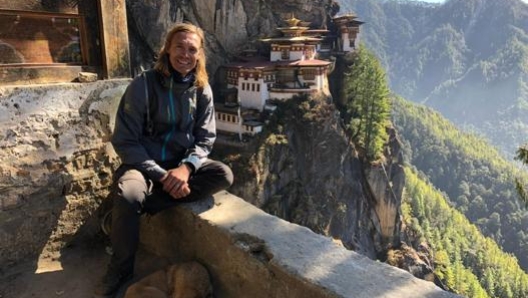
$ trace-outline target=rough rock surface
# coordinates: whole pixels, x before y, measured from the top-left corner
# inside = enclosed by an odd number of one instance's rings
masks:
[[[0,188],[0,264],[8,264],[24,259],[30,259],[35,261],[39,258],[51,256],[73,236],[98,206],[101,199],[106,196],[112,172],[117,160],[112,148],[107,142],[113,126],[113,117],[119,100],[129,80],[103,81],[85,84],[65,84],[0,88]]]
[[[208,61],[208,70],[212,77],[220,65],[226,62],[229,57],[238,55],[243,50],[259,44],[259,39],[272,34],[277,27],[285,25],[283,21],[293,15],[299,19],[309,21],[314,28],[326,27],[329,15],[335,14],[339,6],[332,0],[311,1],[307,0],[264,1],[258,0],[247,1],[237,0],[232,1],[222,0],[211,1],[207,0],[186,1],[176,0],[167,1],[157,0],[146,1],[128,0],[127,5],[129,20],[129,31],[135,33],[131,38],[131,48],[132,66],[137,72],[141,67],[146,68],[150,67],[154,56],[159,50],[165,34],[176,22],[187,21],[199,25],[206,33],[206,50]]]
[[[361,161],[352,143],[348,141],[342,128],[339,114],[334,104],[328,102],[326,97],[294,100],[288,106],[282,105],[275,119],[270,122],[267,133],[263,135],[261,140],[255,140],[258,148],[247,148],[245,155],[231,154],[232,163],[238,172],[232,192],[271,213],[289,221],[308,227],[318,233],[338,239],[348,248],[374,258],[395,244],[399,244],[400,225],[399,210],[404,180],[398,159],[387,158],[385,165],[370,165]]]

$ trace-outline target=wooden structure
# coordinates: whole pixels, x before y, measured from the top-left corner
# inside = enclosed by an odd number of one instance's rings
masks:
[[[125,0],[102,0],[92,1],[86,0],[68,1],[64,0],[46,1],[22,0],[18,1],[0,0],[0,84],[27,84],[75,81],[80,71],[96,72],[100,78],[130,77],[129,55]]]

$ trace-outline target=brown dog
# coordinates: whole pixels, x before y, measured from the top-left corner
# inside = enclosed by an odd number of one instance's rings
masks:
[[[124,298],[208,298],[212,297],[212,286],[208,272],[205,267],[197,262],[188,262],[186,263],[180,263],[169,266],[162,270],[159,270],[143,278],[129,287],[126,292]]]

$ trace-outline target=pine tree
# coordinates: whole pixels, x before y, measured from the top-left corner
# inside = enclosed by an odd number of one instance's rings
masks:
[[[358,50],[352,54],[351,60],[352,60],[345,77],[345,91],[346,105],[349,122],[349,129],[352,139],[356,144],[365,149],[367,159],[374,160],[380,157],[384,145],[387,139],[387,135],[386,128],[389,124],[390,108],[389,90],[384,69],[373,53],[367,50],[364,46],[360,46]]]
[[[517,178],[515,182],[516,186],[516,189],[521,200],[524,204],[527,209],[528,207],[528,192],[525,187],[525,183],[522,182],[520,178]],[[517,150],[517,154],[515,158],[517,160],[521,161],[524,165],[528,165],[528,144],[525,144],[525,145],[521,147]]]

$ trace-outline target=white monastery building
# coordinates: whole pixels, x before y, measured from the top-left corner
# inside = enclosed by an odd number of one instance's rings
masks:
[[[253,135],[262,131],[263,126],[260,115],[265,110],[273,110],[274,106],[269,102],[275,100],[286,100],[300,94],[329,93],[328,75],[333,68],[333,63],[330,59],[332,54],[338,55],[354,51],[358,45],[359,26],[364,23],[356,20],[356,16],[351,14],[333,18],[333,23],[336,31],[334,36],[329,36],[330,31],[323,29],[309,29],[309,24],[293,17],[285,21],[288,26],[276,28],[280,31],[281,36],[261,39],[261,41],[270,44],[270,53],[269,58],[255,56],[256,51],[246,51],[239,61],[224,65],[226,72],[225,90],[223,90],[224,103],[215,104],[217,129],[222,132]]]

